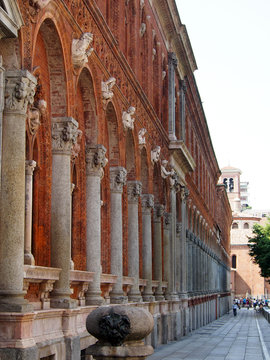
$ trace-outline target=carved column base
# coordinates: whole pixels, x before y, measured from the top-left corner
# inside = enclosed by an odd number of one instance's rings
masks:
[[[24,292],[20,292],[10,291],[11,292],[5,291],[1,291],[0,289],[0,312],[21,312],[19,313],[32,312],[33,310],[33,306],[25,299],[24,298],[25,293]]]
[[[27,265],[35,265],[35,260],[33,255],[31,254],[33,253],[26,253],[25,251],[24,256],[24,264]]]
[[[128,301],[131,302],[142,302],[142,297],[140,293],[136,294],[135,292],[134,294],[130,293],[128,296]]]
[[[86,301],[86,305],[101,305],[105,302],[103,297],[101,297],[101,292],[96,292],[90,291],[92,292],[87,292],[85,297]]]
[[[143,294],[142,297],[144,302],[153,302],[155,301],[155,297],[151,294]]]
[[[165,299],[163,295],[161,294],[156,294],[155,296],[155,300],[158,301],[163,301]]]
[[[77,303],[76,300],[70,298],[70,294],[64,293],[62,293],[58,290],[54,290],[52,295],[51,298],[51,308],[55,308],[72,309],[77,307]]]
[[[165,297],[166,300],[169,300],[174,301],[179,300],[179,296],[176,294],[166,294]]]
[[[113,304],[119,304],[128,303],[128,297],[123,295],[124,294],[111,293],[110,296],[110,303]]]

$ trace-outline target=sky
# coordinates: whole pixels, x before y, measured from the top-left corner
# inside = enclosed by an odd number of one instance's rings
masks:
[[[270,82],[270,0],[176,0],[181,21],[186,26],[196,60],[198,68],[195,72],[195,76],[203,105],[215,153],[220,168],[230,165],[242,170],[241,181],[249,181],[250,206],[254,209],[270,209],[270,158],[269,154],[270,142],[270,96],[269,92]]]

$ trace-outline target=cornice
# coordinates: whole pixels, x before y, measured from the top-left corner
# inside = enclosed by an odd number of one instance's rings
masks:
[[[194,171],[194,170],[196,166],[195,162],[188,149],[183,140],[178,140],[174,141],[169,142],[169,149],[171,157],[171,164],[179,175],[181,179],[181,180],[185,185],[185,177],[186,173]]]
[[[176,4],[174,0],[152,0],[151,3],[152,7],[155,8],[161,27],[166,39],[169,44],[170,48],[169,50],[175,52],[178,60],[178,67],[183,71],[178,71],[184,76],[191,71],[193,73],[197,69],[197,65],[185,25],[182,24],[180,18]]]

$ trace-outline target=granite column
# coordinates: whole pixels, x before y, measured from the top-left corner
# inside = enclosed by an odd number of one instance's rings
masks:
[[[159,284],[157,289],[156,290],[155,295],[155,299],[158,300],[164,300],[164,298],[162,288],[162,239],[161,222],[161,218],[163,215],[164,210],[164,206],[160,204],[155,204],[154,209],[154,264],[154,279],[159,281]]]
[[[35,261],[32,252],[32,218],[33,196],[33,173],[37,163],[33,160],[27,160],[25,163],[25,234],[24,245],[24,264],[35,265]]]
[[[105,156],[106,152],[106,148],[102,145],[98,145],[94,146],[86,146],[86,213],[87,227],[86,231],[87,237],[86,253],[87,265],[87,271],[94,272],[93,281],[89,285],[86,294],[86,305],[100,305],[105,301],[101,296],[100,280],[101,276],[101,179],[103,178],[104,172],[103,168],[106,166],[108,160]]]
[[[134,283],[129,293],[128,297],[129,301],[138,302],[142,301],[142,297],[139,288],[139,234],[138,211],[138,201],[142,190],[142,186],[141,182],[137,181],[127,181],[128,203],[128,272],[129,276],[134,278]]]
[[[6,82],[5,87],[5,104],[3,116],[2,133],[2,150],[1,189],[0,212],[0,253],[1,255],[0,268],[1,277],[0,282],[0,311],[17,312],[21,312],[28,311],[32,308],[24,298],[23,285],[24,248],[25,214],[25,130],[26,117],[28,106],[33,103],[34,99],[36,80],[34,76],[26,70],[15,70],[13,71],[6,71],[5,78]]]
[[[152,232],[151,215],[152,209],[154,205],[154,196],[150,194],[144,194],[141,196],[142,206],[142,240],[143,244],[142,245],[143,249],[142,253],[143,259],[143,278],[147,280],[147,284],[144,290],[143,297],[143,301],[154,301],[152,286]]]
[[[71,168],[71,151],[77,140],[78,132],[78,123],[71,117],[52,118],[52,151],[53,155],[52,162],[52,190],[51,213],[51,238],[52,242],[51,253],[51,263],[53,267],[62,268],[60,275],[59,280],[55,282],[54,289],[51,295],[51,307],[60,308],[71,308],[76,307],[76,302],[71,298],[70,281],[71,247]]]
[[[126,183],[126,179],[127,173],[126,169],[122,167],[110,167],[110,179],[111,201],[111,272],[113,275],[117,275],[117,281],[114,285],[113,289],[110,295],[111,303],[122,303],[127,302],[127,298],[128,297],[124,296],[122,285],[123,269],[123,256],[122,252],[123,248],[122,241],[122,197],[123,187]]]

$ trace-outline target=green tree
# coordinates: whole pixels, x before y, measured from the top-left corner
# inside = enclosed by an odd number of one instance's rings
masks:
[[[270,278],[270,219],[268,219],[268,223],[264,226],[257,224],[253,225],[253,237],[249,237],[249,254],[252,258],[254,263],[258,264],[260,268],[261,272],[261,276],[266,278]]]

